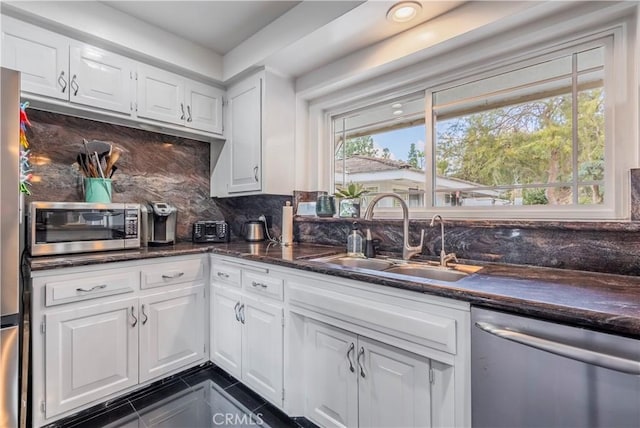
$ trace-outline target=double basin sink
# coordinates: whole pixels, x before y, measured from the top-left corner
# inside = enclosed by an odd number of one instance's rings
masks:
[[[454,264],[444,267],[435,262],[416,262],[384,258],[365,258],[351,257],[344,254],[311,259],[310,261],[345,267],[362,269],[377,272],[383,272],[447,282],[455,282],[468,276],[468,275],[479,271],[483,267],[467,265]]]

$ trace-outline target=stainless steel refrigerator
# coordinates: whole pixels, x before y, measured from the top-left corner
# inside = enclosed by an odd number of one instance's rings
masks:
[[[20,303],[21,299],[20,270],[21,230],[21,198],[19,190],[20,123],[20,73],[1,67],[0,106],[0,127],[1,131],[0,150],[0,305],[1,311],[0,346],[1,350],[0,367],[0,427],[17,428],[20,404],[19,382],[21,323]]]

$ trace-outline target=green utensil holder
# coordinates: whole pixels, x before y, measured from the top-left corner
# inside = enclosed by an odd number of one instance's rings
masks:
[[[84,178],[84,188],[85,202],[111,203],[112,191],[112,184],[111,179],[95,178]]]

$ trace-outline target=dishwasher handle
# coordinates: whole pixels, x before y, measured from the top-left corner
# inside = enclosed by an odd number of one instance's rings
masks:
[[[581,348],[566,344],[498,327],[485,322],[476,322],[475,326],[484,331],[498,337],[571,359],[624,373],[635,375],[640,375],[640,362],[614,356]]]

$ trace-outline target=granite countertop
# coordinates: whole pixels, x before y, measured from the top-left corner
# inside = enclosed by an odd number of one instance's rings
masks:
[[[30,258],[31,271],[132,260],[203,253],[208,252],[372,283],[466,301],[476,305],[515,313],[626,336],[640,338],[640,277],[627,276],[568,270],[513,265],[487,264],[478,272],[455,282],[441,282],[384,272],[375,272],[314,262],[308,259],[342,253],[344,248],[309,244],[296,244],[291,247],[282,247],[265,243],[232,242],[225,244],[203,244],[181,243],[167,247],[153,247],[136,250],[114,251],[100,253]]]

